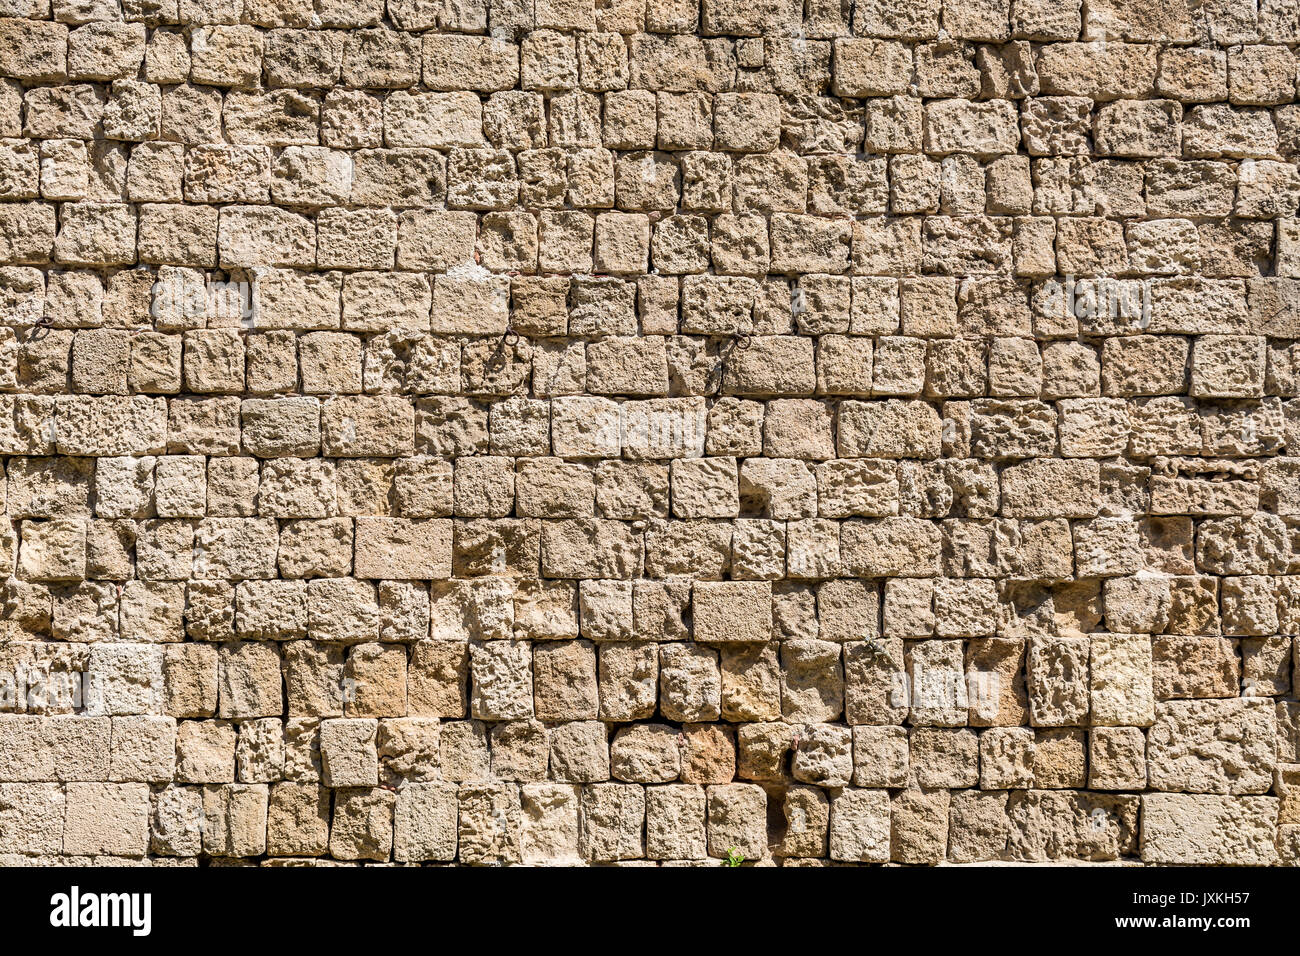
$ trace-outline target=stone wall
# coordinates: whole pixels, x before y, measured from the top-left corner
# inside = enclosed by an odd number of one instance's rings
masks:
[[[287,861],[935,863],[989,861],[1294,862],[1300,855],[1300,712],[1292,656],[1300,615],[1300,107],[1295,106],[1300,7],[1287,0],[821,0],[111,0],[0,0],[0,405],[5,583],[0,659],[0,860]]]

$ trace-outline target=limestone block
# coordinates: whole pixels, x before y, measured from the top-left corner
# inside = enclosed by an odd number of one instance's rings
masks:
[[[1159,704],[1148,737],[1148,766],[1150,785],[1153,789],[1199,793],[1263,793],[1270,787],[1275,760],[1275,710],[1267,700],[1238,699],[1223,700],[1170,701]]]
[[[1142,859],[1146,862],[1157,863],[1169,861],[1190,862],[1205,865],[1268,865],[1277,858],[1273,835],[1278,807],[1276,799],[1262,796],[1243,797],[1184,794],[1150,794],[1142,798],[1143,831],[1141,849]]]

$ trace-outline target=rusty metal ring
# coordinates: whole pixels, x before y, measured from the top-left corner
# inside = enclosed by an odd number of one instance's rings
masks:
[[[44,314],[34,322],[30,336],[33,340],[38,341],[42,340],[48,336],[53,328],[53,319],[48,315]]]

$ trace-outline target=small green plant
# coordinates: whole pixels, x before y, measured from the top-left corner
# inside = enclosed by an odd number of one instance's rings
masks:
[[[864,643],[864,649],[869,657],[875,658],[888,655],[888,648],[884,642],[876,638],[868,638]]]
[[[738,848],[734,846],[728,849],[725,859],[728,867],[740,867],[745,861],[745,856]]]

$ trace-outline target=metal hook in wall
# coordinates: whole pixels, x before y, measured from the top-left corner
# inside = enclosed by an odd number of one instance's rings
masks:
[[[493,371],[501,369],[506,363],[506,350],[508,346],[513,347],[520,339],[519,333],[513,329],[509,323],[487,363],[487,367]]]
[[[714,388],[720,388],[724,379],[728,363],[733,353],[737,349],[744,350],[749,348],[752,343],[753,334],[749,332],[735,334],[720,348],[718,360],[713,367],[710,373],[710,391]]]

